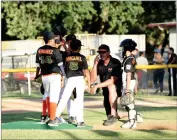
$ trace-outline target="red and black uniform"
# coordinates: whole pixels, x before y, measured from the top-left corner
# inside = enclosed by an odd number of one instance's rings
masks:
[[[41,47],[37,50],[36,60],[36,64],[37,63],[39,64],[41,69],[41,73],[42,75],[46,75],[54,73],[60,73],[60,67],[57,65],[61,64],[62,65],[63,63],[62,56],[60,52],[57,48],[52,47],[48,45],[45,45]]]

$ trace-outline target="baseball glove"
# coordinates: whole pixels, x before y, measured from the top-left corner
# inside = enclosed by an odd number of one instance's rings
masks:
[[[120,103],[123,107],[128,105],[134,102],[134,97],[132,93],[128,94],[126,94],[121,97],[120,98]]]
[[[44,94],[44,90],[43,83],[40,88],[40,91],[43,96]]]
[[[74,88],[71,96],[70,99],[73,100],[77,97],[76,88]]]
[[[34,79],[34,81],[38,83],[42,83],[42,75],[41,74],[37,75]]]

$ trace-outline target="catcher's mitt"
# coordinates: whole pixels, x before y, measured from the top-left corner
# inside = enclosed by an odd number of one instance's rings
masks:
[[[41,74],[37,75],[34,79],[34,81],[38,83],[42,83],[42,75]]]
[[[122,106],[126,106],[134,102],[134,97],[132,93],[128,94],[126,94],[121,97],[120,99],[120,103]]]
[[[44,94],[44,90],[43,83],[40,88],[40,91],[43,96]]]
[[[70,99],[73,100],[75,99],[77,95],[76,90],[76,88],[74,88],[71,96]]]

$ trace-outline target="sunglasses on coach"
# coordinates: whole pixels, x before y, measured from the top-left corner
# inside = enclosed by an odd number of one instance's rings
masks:
[[[109,51],[96,51],[100,54],[104,54]]]

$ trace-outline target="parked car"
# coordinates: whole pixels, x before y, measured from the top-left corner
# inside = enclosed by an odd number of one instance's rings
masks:
[[[4,94],[8,92],[9,91],[13,91],[20,90],[21,94],[28,93],[28,73],[26,72],[7,72],[2,70],[6,69],[10,69],[23,68],[27,68],[27,64],[30,56],[35,54],[18,53],[14,53],[6,54],[1,53],[3,54],[1,58],[2,71],[4,71],[1,74],[1,78],[2,84],[1,89]],[[31,88],[37,88],[40,86],[34,82],[35,72],[30,72]]]

